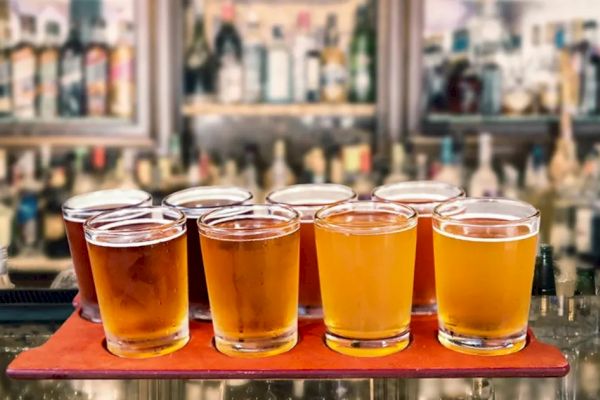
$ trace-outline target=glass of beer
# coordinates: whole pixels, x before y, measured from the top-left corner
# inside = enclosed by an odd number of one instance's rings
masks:
[[[245,189],[234,187],[204,186],[206,187],[196,187],[179,191],[167,196],[163,201],[163,205],[178,208],[186,215],[187,221],[188,277],[188,288],[190,307],[190,318],[200,320],[211,320],[209,303],[197,224],[198,219],[203,215],[220,207],[243,204],[252,200],[252,194]]]
[[[538,236],[540,215],[536,208],[526,203],[514,200],[489,198],[468,198],[453,200],[442,204],[434,209],[433,220],[435,268],[438,308],[438,339],[444,346],[457,351],[470,354],[499,355],[512,353],[521,350],[525,345]]]
[[[317,212],[315,219],[315,230],[324,319],[326,327],[325,341],[330,348],[343,354],[368,357],[388,355],[403,349],[409,344],[414,266],[417,235],[417,212],[413,209],[402,204],[371,201],[354,201],[326,207]]]
[[[456,186],[446,183],[431,181],[409,181],[377,187],[373,192],[373,199],[395,202],[408,205],[415,209],[418,213],[417,236],[412,312],[416,314],[431,314],[436,312],[436,300],[433,246],[432,214],[435,207],[441,203],[456,198],[464,197],[464,191]]]
[[[151,195],[141,190],[116,189],[93,192],[75,196],[68,199],[63,205],[62,210],[69,247],[79,287],[80,305],[80,314],[83,318],[97,323],[101,322],[96,292],[85,239],[84,235],[83,224],[87,219],[100,213],[109,210],[132,206],[150,205],[152,201]]]
[[[297,342],[297,327],[300,225],[299,213],[289,207],[277,205],[244,205],[221,208],[201,217],[198,223],[203,258],[217,349],[227,355],[245,357],[258,357],[280,354],[294,347]]]
[[[176,209],[158,206],[129,208],[102,213],[85,221],[84,228],[108,350],[118,356],[132,358],[146,358],[170,353],[184,346],[189,339],[188,316],[186,231],[186,219],[184,214]]]
[[[274,204],[285,204],[295,209],[301,215],[300,236],[300,260],[299,293],[299,312],[300,316],[311,318],[322,318],[322,309],[314,231],[314,217],[316,212],[324,206],[351,200],[356,198],[356,194],[350,187],[334,184],[299,184],[276,190],[268,195],[267,202]]]

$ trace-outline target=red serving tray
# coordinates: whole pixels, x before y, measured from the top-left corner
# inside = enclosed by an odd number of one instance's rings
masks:
[[[323,341],[324,327],[321,321],[301,320],[299,324],[299,341],[295,348],[284,354],[267,358],[251,359],[233,358],[219,353],[212,345],[213,332],[211,323],[190,322],[191,340],[184,348],[172,354],[148,359],[124,359],[111,354],[104,348],[104,333],[101,325],[82,320],[76,311],[44,345],[21,353],[8,367],[7,374],[13,378],[38,379],[145,379],[173,378],[208,379],[248,378],[263,379],[292,378],[374,378],[383,377],[406,378],[463,377],[561,377],[569,372],[569,363],[557,348],[537,341],[530,330],[528,336],[528,345],[521,351],[514,354],[494,357],[465,355],[446,349],[436,339],[437,320],[433,317],[414,317],[411,327],[412,341],[408,348],[393,355],[375,358],[359,358],[342,355],[327,348]]]

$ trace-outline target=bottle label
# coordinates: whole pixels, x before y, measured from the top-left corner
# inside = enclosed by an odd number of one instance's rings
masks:
[[[261,89],[262,51],[260,47],[254,46],[246,49],[244,53],[243,64],[244,62],[244,99],[248,102],[256,102],[260,100],[261,94]]]
[[[63,220],[60,214],[47,213],[44,219],[44,238],[47,240],[56,240],[60,239],[65,236],[65,230]]]
[[[40,116],[46,118],[55,117],[57,113],[58,81],[58,55],[56,51],[49,51],[43,53],[40,58],[39,74],[40,74],[39,94]]]
[[[35,80],[36,66],[34,50],[28,47],[15,51],[12,55],[13,77],[13,95],[14,113],[16,117],[23,118],[31,118],[35,117],[35,93],[36,95]]]
[[[333,101],[339,101],[344,99],[346,91],[346,71],[343,65],[336,62],[328,62],[323,66],[322,75],[322,87],[324,98],[324,100]]]
[[[306,61],[306,88],[307,92],[312,91],[319,91],[320,71],[320,60],[316,57],[308,57]]]
[[[219,91],[219,100],[223,103],[234,103],[242,101],[242,84],[243,74],[242,67],[233,53],[225,55],[222,59],[221,66],[219,73],[218,83]]]
[[[80,85],[83,79],[82,62],[82,57],[69,51],[65,56],[62,61],[62,69],[63,73],[61,77],[61,84],[67,91],[70,86]]]
[[[106,105],[108,86],[107,73],[108,59],[106,51],[100,48],[93,48],[86,54],[85,65],[86,97],[87,101],[87,114],[91,116],[103,116],[107,114]]]
[[[124,47],[116,50],[111,60],[110,70],[111,92],[110,110],[112,114],[119,117],[128,118],[132,117],[134,112],[134,81],[133,76],[134,60],[134,56],[131,48]]]
[[[288,101],[290,97],[290,83],[289,78],[290,68],[289,57],[286,51],[274,51],[269,53],[268,62],[268,70],[267,77],[268,81],[267,90],[267,97],[269,101]]]
[[[591,252],[592,248],[592,225],[593,211],[589,208],[584,208],[582,207],[577,209],[575,217],[575,243],[576,251],[579,253],[587,254]]]
[[[370,89],[372,84],[371,77],[369,72],[371,63],[371,59],[366,53],[361,53],[356,56],[355,61],[355,65],[356,69],[354,77],[353,87],[358,99],[362,100],[366,100],[369,94]]]

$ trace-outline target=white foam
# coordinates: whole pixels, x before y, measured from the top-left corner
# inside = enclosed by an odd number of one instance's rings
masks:
[[[469,236],[466,235],[454,234],[440,230],[434,226],[433,230],[442,235],[451,238],[459,240],[475,242],[483,242],[487,243],[492,242],[509,242],[523,240],[537,235],[537,232],[533,231],[523,235],[513,237],[491,238],[485,238]],[[480,227],[484,228],[486,225],[479,225]],[[524,224],[520,226],[525,226]]]
[[[126,248],[138,247],[155,245],[161,243],[170,241],[187,233],[185,227],[179,228],[180,227],[166,228],[169,229],[177,229],[178,231],[172,235],[151,240],[144,240],[144,237],[152,236],[162,229],[161,225],[167,224],[173,222],[172,220],[160,219],[153,219],[149,218],[135,220],[119,221],[108,224],[99,229],[94,231],[94,236],[99,237],[105,236],[112,240],[128,240],[125,242],[113,242],[106,240],[103,241],[91,240],[86,233],[87,242],[101,247]],[[132,226],[139,224],[153,224],[158,226],[140,230],[122,231],[118,232],[109,230],[121,226]]]

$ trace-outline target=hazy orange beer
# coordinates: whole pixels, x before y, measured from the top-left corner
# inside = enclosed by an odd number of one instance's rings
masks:
[[[255,357],[279,354],[292,348],[297,342],[298,280],[299,270],[299,215],[294,209],[278,205],[247,205],[220,208],[201,217],[198,224],[217,350],[226,354],[236,356]]]
[[[378,187],[373,192],[373,198],[380,200],[397,202],[413,207],[418,213],[417,238],[413,298],[413,313],[422,314],[434,313],[436,309],[436,296],[433,245],[432,214],[434,208],[442,202],[457,198],[464,197],[464,191],[456,186],[440,182],[430,181],[407,181]]]
[[[327,331],[325,339],[330,348],[344,354],[360,356],[380,356],[403,350],[409,344],[409,327],[410,323],[416,239],[417,214],[412,208],[400,204],[369,201],[357,201],[344,203],[327,207],[317,212],[315,220],[315,228],[324,318]]]
[[[203,215],[220,207],[244,204],[252,199],[252,194],[247,190],[236,187],[205,186],[187,189],[176,192],[166,197],[163,201],[163,205],[177,208],[185,214],[187,219],[187,230],[188,278],[188,291],[190,306],[190,317],[194,319],[207,320],[211,319],[208,295],[202,258],[202,253],[197,225],[198,219]]]
[[[539,212],[533,206],[516,200],[483,198],[468,198],[450,201],[437,207],[433,215],[435,266],[438,306],[439,340],[446,347],[463,353],[497,355],[516,352],[525,346],[529,310],[539,227]]]
[[[150,357],[170,353],[184,346],[189,339],[188,316],[186,233],[185,215],[178,210],[166,207],[137,207],[103,213],[87,220],[84,226],[92,270],[93,271],[108,350],[118,356],[137,358]]]
[[[81,317],[94,322],[101,322],[96,293],[84,234],[83,225],[86,219],[105,211],[131,206],[150,205],[152,201],[151,195],[141,190],[129,190],[114,189],[93,192],[72,197],[63,204],[62,211],[71,255],[78,282],[81,310]]]
[[[300,266],[299,289],[299,315],[306,317],[322,318],[322,308],[314,228],[314,215],[322,207],[354,199],[357,195],[351,188],[341,185],[333,184],[299,184],[276,190],[267,196],[267,202],[275,204],[284,204],[293,208],[301,215],[300,240]]]

